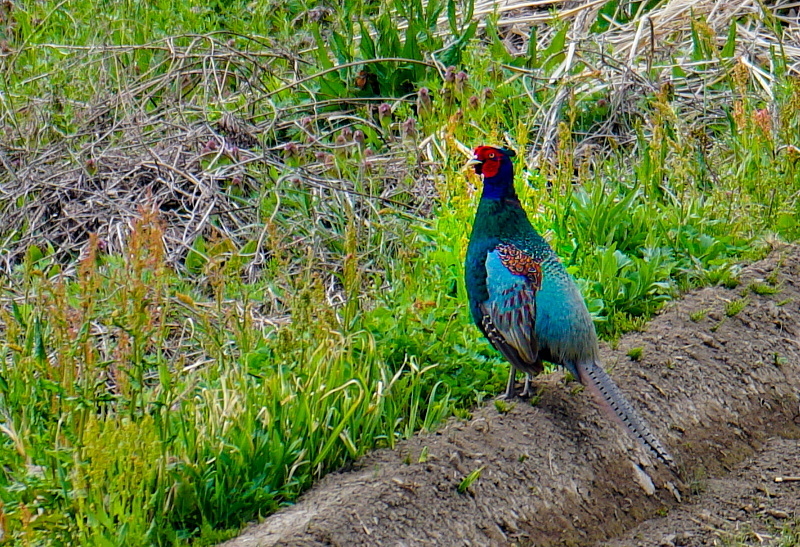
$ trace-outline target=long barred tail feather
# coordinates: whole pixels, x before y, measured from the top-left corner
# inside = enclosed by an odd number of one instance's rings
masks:
[[[652,432],[646,422],[626,398],[613,380],[598,363],[593,361],[577,366],[579,379],[600,401],[606,407],[611,410],[614,416],[635,439],[671,468],[675,469],[675,463],[672,457]]]

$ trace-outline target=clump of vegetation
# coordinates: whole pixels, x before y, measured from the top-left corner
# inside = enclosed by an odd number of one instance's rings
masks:
[[[710,309],[701,309],[689,313],[689,317],[692,322],[699,322],[703,320],[707,315]]]
[[[512,410],[515,405],[503,399],[494,399],[494,405],[499,414],[506,414]]]
[[[479,479],[485,467],[486,466],[482,466],[470,472],[459,484],[457,488],[457,491],[462,494],[468,492],[474,482]]]
[[[778,293],[781,290],[779,285],[754,281],[749,284],[748,289],[754,293],[758,295],[770,295]]]
[[[726,303],[725,308],[725,315],[728,317],[732,317],[736,315],[742,311],[749,303],[749,299],[745,297],[733,300]]]
[[[633,361],[638,361],[642,358],[644,351],[644,347],[632,347],[627,352],[627,356]]]
[[[800,233],[800,192],[796,148],[800,85],[787,69],[796,63],[780,45],[783,21],[761,4],[709,13],[683,6],[683,25],[658,25],[670,2],[653,2],[632,13],[623,2],[608,1],[580,37],[573,25],[580,11],[545,5],[518,22],[513,2],[491,12],[452,0],[399,0],[378,4],[349,0],[333,9],[303,0],[274,9],[272,3],[110,3],[101,10],[89,2],[43,2],[0,5],[0,70],[4,78],[0,115],[0,357],[0,518],[10,541],[31,544],[203,545],[219,542],[248,521],[290,502],[320,476],[375,447],[386,446],[468,408],[501,389],[508,368],[470,326],[462,280],[462,258],[479,182],[461,169],[471,145],[500,142],[519,151],[520,195],[535,224],[577,278],[602,335],[610,339],[642,326],[663,303],[695,285],[738,283],[736,261],[760,256],[775,237],[793,241]],[[672,49],[641,50],[667,36]],[[759,55],[739,56],[742,43],[759,48]]]

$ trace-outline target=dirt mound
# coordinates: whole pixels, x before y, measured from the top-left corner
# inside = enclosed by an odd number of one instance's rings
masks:
[[[743,481],[750,468],[736,465],[767,447],[786,458],[779,474],[797,474],[798,444],[772,437],[795,438],[799,437],[798,396],[800,389],[800,249],[790,246],[745,269],[737,289],[709,288],[695,291],[660,314],[644,332],[625,336],[616,350],[604,350],[605,365],[677,459],[681,478],[656,463],[596,408],[590,397],[559,373],[536,379],[542,396],[535,406],[519,401],[505,414],[492,405],[480,408],[469,421],[452,420],[439,431],[410,439],[394,451],[381,450],[359,461],[351,471],[328,476],[294,506],[281,511],[228,543],[226,547],[283,545],[587,545],[619,536],[643,521],[665,514],[669,517],[647,523],[613,545],[657,545],[664,541],[702,540],[702,497],[694,493],[705,488],[707,497],[728,497],[710,507],[712,512],[724,506],[735,513],[741,500],[750,498],[751,515],[768,514],[751,495],[757,484]],[[800,499],[800,486],[786,487],[777,515],[791,515]],[[480,477],[465,489],[463,478],[480,469]],[[632,348],[642,348],[638,362],[626,357]],[[772,479],[758,476],[752,479],[760,484]],[[684,523],[701,521],[697,530]],[[690,535],[669,537],[672,530]],[[728,483],[727,493],[718,489]]]

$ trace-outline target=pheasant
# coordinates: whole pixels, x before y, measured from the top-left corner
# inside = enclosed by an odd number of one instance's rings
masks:
[[[467,291],[473,320],[488,340],[511,364],[505,398],[515,398],[516,371],[527,373],[522,396],[530,396],[530,377],[543,372],[543,360],[562,366],[581,382],[633,437],[670,467],[675,466],[672,458],[599,363],[597,336],[585,303],[574,282],[549,245],[531,225],[517,197],[513,182],[512,150],[480,145],[469,163],[483,179],[483,189],[467,251],[465,269]]]

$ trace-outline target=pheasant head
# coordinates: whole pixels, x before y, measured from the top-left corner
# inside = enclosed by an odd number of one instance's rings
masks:
[[[482,197],[488,199],[501,199],[514,196],[513,175],[513,165],[510,158],[516,155],[514,151],[504,148],[489,146],[478,146],[474,152],[474,157],[467,163],[475,169],[476,174],[483,176],[484,188]]]

